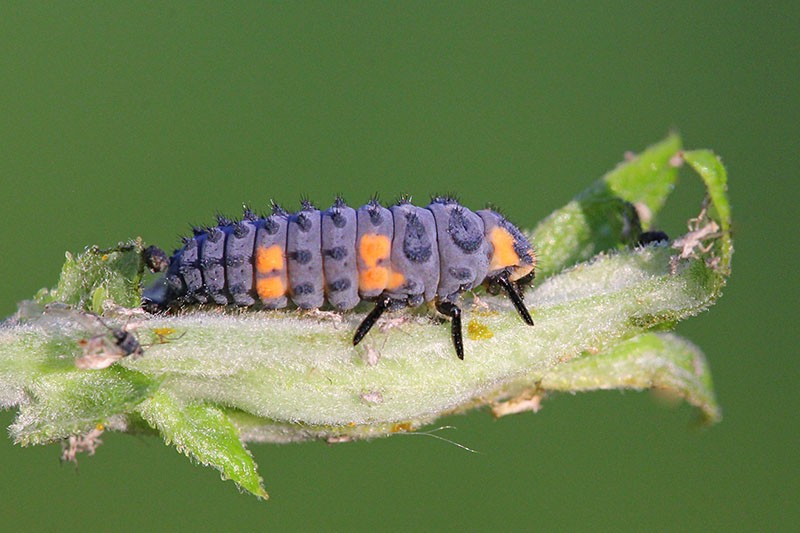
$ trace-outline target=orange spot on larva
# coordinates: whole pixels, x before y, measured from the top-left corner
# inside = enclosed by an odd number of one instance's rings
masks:
[[[366,234],[362,236],[359,245],[359,254],[365,265],[369,268],[375,267],[380,261],[388,258],[391,250],[391,243],[388,236],[377,234]]]
[[[276,270],[283,270],[284,266],[284,258],[283,251],[279,245],[274,245],[267,248],[262,247],[258,247],[256,251],[256,271],[261,274],[266,274]]]
[[[280,277],[274,276],[276,277],[260,278],[256,280],[256,289],[258,296],[262,299],[271,299],[278,298],[284,295],[286,291],[285,285]]]
[[[392,271],[390,275],[388,283],[387,288],[391,290],[395,290],[403,284],[405,280],[405,276],[401,273]]]
[[[514,248],[514,238],[507,229],[497,226],[490,232],[489,240],[494,247],[492,258],[489,269],[491,271],[510,266],[519,265],[520,259]]]
[[[359,289],[363,291],[372,291],[386,288],[389,281],[389,272],[387,268],[375,266],[359,273]]]

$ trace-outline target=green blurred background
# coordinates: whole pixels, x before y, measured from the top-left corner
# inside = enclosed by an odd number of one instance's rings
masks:
[[[689,407],[666,408],[647,393],[604,392],[552,398],[541,412],[495,420],[485,411],[441,421],[458,427],[443,434],[482,453],[476,455],[426,436],[407,435],[366,443],[251,446],[272,498],[267,504],[241,494],[213,470],[197,467],[156,439],[107,434],[96,456],[82,459],[79,469],[58,463],[58,446],[21,449],[0,438],[0,518],[4,530],[174,530],[191,529],[474,530],[585,529],[728,530],[791,529],[798,524],[798,352],[791,314],[798,306],[796,236],[800,57],[798,3],[667,2],[657,3],[448,3],[236,3],[37,3],[1,3],[0,8],[0,188],[2,211],[0,316],[12,314],[16,302],[55,282],[66,251],[138,236],[171,250],[191,223],[208,223],[217,211],[236,215],[245,200],[260,209],[271,198],[293,205],[304,192],[324,206],[339,192],[356,205],[378,190],[387,201],[406,191],[423,203],[430,192],[457,191],[468,207],[496,203],[521,225],[529,227],[621,160],[626,150],[640,150],[676,128],[689,148],[714,148],[728,166],[735,227],[734,273],[723,298],[710,312],[680,325],[678,331],[697,342],[709,357],[725,419],[714,428],[694,429]],[[687,172],[659,222],[674,235],[696,210],[703,188]],[[2,412],[0,420],[7,427],[14,414]]]

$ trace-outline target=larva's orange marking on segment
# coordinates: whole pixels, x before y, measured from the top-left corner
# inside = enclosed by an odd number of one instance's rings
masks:
[[[391,248],[391,243],[389,237],[385,235],[375,234],[364,234],[359,243],[359,253],[362,260],[368,268],[376,267],[381,260],[388,259]]]
[[[258,296],[262,299],[271,299],[278,298],[284,295],[286,291],[286,288],[281,278],[275,275],[274,277],[260,278],[256,280],[256,289]]]
[[[359,273],[359,289],[363,291],[372,291],[386,288],[389,281],[389,272],[388,268],[375,266]]]
[[[283,270],[284,266],[284,258],[282,248],[278,245],[273,245],[267,248],[261,247],[256,248],[256,271],[261,274],[266,274],[276,270]]]
[[[379,266],[380,263],[388,261],[391,250],[391,241],[388,236],[380,234],[369,233],[363,235],[360,240],[358,249],[360,258],[366,267],[364,270],[359,272],[359,288],[361,291],[370,292],[384,289],[391,286],[391,282],[393,279],[393,274],[387,266]]]
[[[488,239],[494,248],[492,258],[489,268],[489,272],[506,267],[520,264],[520,258],[514,249],[514,238],[507,229],[497,226],[492,229]]]
[[[390,275],[388,280],[387,289],[394,290],[400,287],[405,281],[405,277],[402,273],[393,271]]]

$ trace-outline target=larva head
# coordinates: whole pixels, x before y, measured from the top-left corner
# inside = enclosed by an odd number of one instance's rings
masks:
[[[536,264],[535,254],[530,243],[520,230],[499,213],[489,209],[476,212],[483,220],[486,239],[492,246],[493,250],[487,278],[491,279],[503,276],[507,277],[508,281],[520,284],[526,284],[532,282]]]
[[[493,248],[489,270],[486,277],[490,291],[498,287],[504,290],[512,302],[519,315],[525,323],[532,326],[534,323],[525,305],[523,292],[524,286],[532,281],[535,270],[535,255],[529,242],[519,229],[494,210],[487,210],[477,211],[483,221],[486,238]]]

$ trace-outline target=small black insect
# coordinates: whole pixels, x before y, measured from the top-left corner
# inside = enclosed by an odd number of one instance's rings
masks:
[[[119,328],[108,325],[102,318],[92,313],[76,310],[71,310],[77,320],[91,331],[96,332],[93,336],[79,340],[78,343],[84,354],[75,361],[77,367],[83,369],[104,369],[127,356],[138,357],[144,353],[143,348],[134,334],[125,327]]]
[[[135,335],[126,329],[112,327],[106,324],[99,316],[86,313],[88,316],[92,316],[100,322],[108,331],[103,333],[99,333],[87,339],[81,339],[78,343],[83,350],[83,355],[74,361],[77,368],[97,370],[108,367],[125,357],[131,356],[138,357],[143,354],[144,350]]]
[[[240,222],[220,217],[216,226],[197,229],[169,259],[164,278],[144,292],[142,307],[149,311],[166,310],[189,304],[257,306],[272,309],[283,308],[292,302],[301,309],[316,309],[327,303],[337,310],[349,310],[365,299],[377,303],[354,333],[353,344],[358,344],[384,312],[432,301],[439,312],[451,319],[451,334],[457,357],[464,359],[460,299],[462,293],[483,284],[502,289],[508,296],[526,325],[534,323],[523,301],[523,290],[534,277],[536,257],[531,245],[519,229],[493,209],[471,211],[450,197],[434,197],[427,207],[416,207],[405,198],[388,208],[374,200],[354,210],[338,197],[328,210],[319,210],[305,199],[299,212],[290,213],[273,203],[272,215],[259,217],[247,208]],[[160,257],[159,253],[151,251],[147,257]]]

